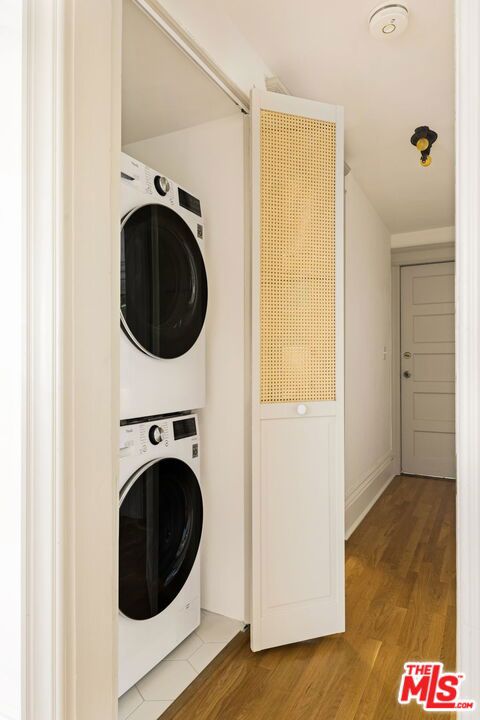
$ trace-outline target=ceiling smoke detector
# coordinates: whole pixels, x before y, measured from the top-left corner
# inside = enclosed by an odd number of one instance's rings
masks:
[[[393,36],[397,36],[403,33],[407,27],[408,23],[408,10],[407,6],[402,4],[388,3],[384,2],[372,10],[369,19],[369,25],[372,35],[378,38]]]

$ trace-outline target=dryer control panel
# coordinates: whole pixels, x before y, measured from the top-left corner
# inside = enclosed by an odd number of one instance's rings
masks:
[[[168,178],[159,174],[154,170],[122,152],[121,159],[121,179],[123,183],[133,188],[138,192],[145,195],[155,197],[162,197],[172,205],[175,203],[175,183]]]
[[[125,153],[121,153],[121,182],[132,188],[138,193],[148,196],[144,200],[149,203],[149,197],[161,199],[168,205],[182,208],[201,218],[202,213],[200,200],[179,186],[170,179],[153,169],[131,157]]]

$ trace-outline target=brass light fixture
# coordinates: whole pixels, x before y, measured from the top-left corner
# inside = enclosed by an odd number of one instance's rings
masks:
[[[436,140],[437,140],[438,134],[427,126],[420,126],[415,129],[415,131],[410,140],[412,145],[413,145],[421,152],[420,163],[423,167],[427,167],[431,164],[432,160],[430,156],[431,147]]]

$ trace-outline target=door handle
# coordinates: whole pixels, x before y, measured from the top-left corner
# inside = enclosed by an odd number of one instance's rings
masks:
[[[407,370],[403,372],[403,376],[406,378],[410,378],[411,376],[411,372]]]

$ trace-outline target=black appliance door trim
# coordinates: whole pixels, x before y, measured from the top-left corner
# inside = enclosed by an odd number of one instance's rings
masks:
[[[135,214],[145,208],[158,208],[165,213],[165,222],[175,228],[173,232],[177,232],[178,244],[177,248],[182,248],[182,252],[174,251],[170,258],[177,252],[176,261],[184,263],[184,277],[190,275],[190,288],[176,286],[177,298],[183,303],[183,312],[177,307],[178,314],[171,308],[173,314],[165,324],[161,322],[160,308],[167,306],[175,296],[172,290],[163,295],[162,304],[158,305],[162,290],[162,284],[159,280],[149,286],[151,292],[157,295],[156,301],[147,305],[158,314],[156,322],[148,326],[152,334],[150,338],[152,345],[163,345],[166,349],[155,352],[148,348],[137,336],[130,326],[121,304],[121,327],[133,344],[143,353],[155,359],[174,359],[188,352],[195,344],[203,329],[206,316],[208,297],[208,285],[203,254],[197,239],[188,224],[176,210],[160,203],[148,202],[133,208],[123,216],[120,229],[121,247],[121,288],[122,302],[127,298],[127,289],[125,231],[127,224]],[[146,331],[148,313],[143,309],[139,316],[140,328]],[[167,232],[167,237],[171,237],[171,228]],[[143,287],[147,287],[146,278]],[[170,249],[175,246],[170,242]],[[173,268],[177,267],[173,261]],[[173,272],[168,276],[174,276]]]
[[[175,463],[184,471],[183,479],[187,478],[190,483],[190,498],[193,502],[194,513],[189,522],[186,515],[187,524],[182,531],[182,542],[188,551],[189,544],[192,548],[188,561],[185,555],[181,564],[177,563],[178,579],[167,591],[162,593],[166,596],[166,601],[159,595],[161,606],[158,611],[148,611],[152,614],[143,611],[138,618],[121,610],[119,601],[119,613],[128,620],[139,621],[153,619],[171,604],[181,591],[188,579],[198,556],[203,528],[203,499],[200,484],[196,473],[189,463],[178,457],[167,456],[153,459],[137,469],[124,484],[119,493],[119,517],[121,521],[121,508],[128,495],[142,475],[155,466],[161,466],[163,462]],[[146,555],[147,564],[145,569],[147,584],[155,584],[157,577],[152,576],[153,568]],[[192,534],[189,543],[185,545],[186,536],[185,531],[189,524]],[[120,556],[121,548],[121,540],[119,536],[119,581],[121,577],[121,570],[122,560]],[[149,538],[151,534],[147,532],[145,538],[147,545],[147,556]],[[146,508],[147,515],[157,508]],[[155,542],[155,538],[150,538],[150,543]],[[161,477],[157,480],[161,482]]]

